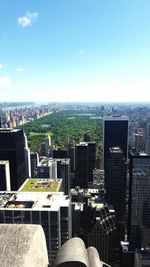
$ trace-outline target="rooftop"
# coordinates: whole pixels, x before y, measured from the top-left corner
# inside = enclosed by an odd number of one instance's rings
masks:
[[[62,207],[68,207],[70,204],[70,200],[68,196],[65,196],[63,192],[50,192],[52,193],[44,192],[22,192],[18,191],[6,192],[0,191],[0,210],[8,209],[10,210],[14,209],[21,210],[32,210],[30,209],[36,210],[40,210],[57,211]]]
[[[122,153],[122,152],[121,148],[116,146],[117,147],[112,147],[108,150],[110,150],[110,152],[117,153]]]
[[[128,121],[129,120],[128,116],[104,116],[104,121]]]
[[[0,133],[5,132],[3,133],[8,133],[13,132],[11,133],[15,132],[18,132],[22,130],[20,129],[6,128],[0,128]]]
[[[26,179],[26,180],[20,188],[19,191],[30,191],[34,192],[32,191],[39,192],[55,192],[59,191],[62,183],[62,179]]]
[[[0,160],[0,165],[4,165],[9,163],[9,161],[7,160]]]

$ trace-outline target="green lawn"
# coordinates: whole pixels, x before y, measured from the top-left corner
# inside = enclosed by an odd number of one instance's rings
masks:
[[[36,136],[47,136],[48,134],[49,133],[45,133],[35,132],[30,132],[29,135],[33,137]]]
[[[42,185],[41,183],[41,186],[39,186],[38,179],[31,179],[27,181],[25,185],[22,189],[21,191],[30,191],[43,192],[47,191],[45,192],[55,192],[57,191],[59,186],[59,182],[55,181],[48,181],[50,182],[46,184],[48,185]]]

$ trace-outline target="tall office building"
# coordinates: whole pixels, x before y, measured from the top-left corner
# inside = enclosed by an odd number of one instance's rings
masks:
[[[76,185],[81,187],[82,188],[88,188],[88,144],[84,142],[83,143],[77,144],[76,147],[75,163],[76,177]]]
[[[36,177],[37,175],[37,167],[39,164],[39,154],[36,152],[31,152],[30,155],[31,169],[31,177]]]
[[[58,173],[57,170],[57,160],[51,158],[43,157],[42,159],[36,167],[37,171],[37,177],[40,178],[46,178],[57,179],[58,175],[56,174]]]
[[[25,133],[24,132],[25,146],[24,150],[25,156],[25,177],[27,178],[31,177],[31,165],[30,152],[30,148],[28,146],[27,137]]]
[[[90,204],[86,207],[84,209],[81,221],[82,223],[82,233],[81,235],[87,247],[89,246],[93,246],[97,249],[102,261],[104,261],[112,266],[116,261],[116,230],[115,215],[115,211],[110,209],[106,203],[90,203],[90,198],[89,201]],[[93,199],[92,202],[94,202]]]
[[[144,247],[149,247],[150,245],[150,156],[146,155],[147,154],[143,154],[141,155],[130,155],[130,172],[129,195],[129,220],[128,225],[129,239],[131,246],[132,249]]]
[[[95,169],[96,151],[96,143],[94,142],[81,142],[81,143],[76,145],[75,163],[76,177],[76,185],[81,187],[82,188],[88,188],[88,184],[89,182],[93,182],[93,170]]]
[[[109,154],[109,148],[114,147],[120,147],[123,152],[125,159],[129,158],[128,157],[128,117],[124,116],[116,117],[118,116],[113,116],[109,117],[104,117],[103,130],[103,148],[104,166],[104,171],[106,168],[106,164]]]
[[[25,179],[25,155],[24,150],[25,146],[25,142],[23,130],[19,129],[5,129],[1,128],[0,131],[0,160],[9,160],[10,169],[11,189],[13,190],[17,190],[23,182]]]
[[[145,152],[146,154],[150,154],[150,123],[147,123],[145,127]]]
[[[83,141],[86,142],[90,142],[91,138],[90,133],[90,131],[88,131],[84,133],[84,137]]]
[[[141,133],[135,133],[134,136],[134,142],[135,152],[138,153],[142,152],[144,149],[144,139],[142,131]]]
[[[9,161],[0,161],[0,190],[3,191],[9,191],[11,190],[10,181],[10,174]]]
[[[108,158],[105,166],[106,166],[105,174],[106,188],[106,199],[109,204],[113,205],[113,206],[115,210],[116,217],[117,235],[117,244],[119,247],[121,239],[122,240],[124,240],[125,221],[126,207],[126,198],[127,178],[127,167],[125,158],[122,150],[118,147],[113,147],[109,149],[109,151]]]
[[[66,159],[55,159],[55,160],[57,163],[57,178],[59,178],[63,179],[63,190],[66,196],[67,195],[70,193],[70,159],[64,158]]]
[[[24,224],[38,224],[42,225],[45,234],[48,252],[49,258],[49,262],[50,266],[54,266],[52,264],[59,249],[67,240],[71,238],[72,232],[71,226],[72,222],[71,213],[71,203],[69,197],[64,195],[63,192],[19,192],[15,191],[5,193],[1,191],[0,194],[1,201],[0,204],[0,223],[13,224],[17,223]]]
[[[105,261],[110,264],[115,263],[116,259],[116,228],[115,211],[109,208],[108,204],[102,200],[101,195],[99,195],[99,190],[91,189],[84,190],[82,189],[78,190],[71,189],[73,217],[72,219],[73,221],[73,232],[74,236],[78,236],[82,238],[87,246],[95,246],[98,251],[102,261]]]
[[[70,162],[71,172],[74,172],[75,170],[75,141],[73,140],[69,140],[67,148],[68,148],[68,158],[70,158]]]
[[[96,143],[94,142],[88,142],[88,182],[94,183],[93,182],[93,170],[95,169],[96,161]]]
[[[45,140],[42,144],[41,148],[42,152],[42,155],[48,157],[52,156],[52,153],[51,148],[52,150],[51,141],[51,137],[48,135],[45,139]]]

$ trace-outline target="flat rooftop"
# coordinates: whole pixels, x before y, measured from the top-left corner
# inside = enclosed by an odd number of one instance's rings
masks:
[[[38,178],[36,179],[26,179],[26,180],[23,184],[19,189],[19,191],[24,191],[41,192],[58,192],[60,189],[62,183],[62,179],[50,179]]]
[[[52,158],[42,157],[42,159],[41,159],[39,164],[38,167],[49,166],[50,166],[51,163],[55,163],[60,162],[64,164],[68,164],[70,161],[70,159],[68,158]]]
[[[0,133],[4,133],[2,132],[6,133],[10,133],[11,132],[12,133],[21,131],[21,129],[5,128],[0,128]]]
[[[5,165],[9,163],[9,161],[7,160],[0,160],[0,165]]]
[[[113,147],[109,148],[110,152],[115,153],[123,153],[121,148],[116,146],[117,147]]]
[[[18,191],[6,192],[0,191],[0,210],[15,210],[13,209],[22,210],[40,210],[55,211],[59,211],[60,207],[69,207],[70,203],[70,198],[67,196],[62,192],[22,192]]]
[[[103,120],[106,121],[128,121],[129,119],[129,117],[127,116],[104,116]]]

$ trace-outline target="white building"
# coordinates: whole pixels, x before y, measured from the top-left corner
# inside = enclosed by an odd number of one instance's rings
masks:
[[[67,240],[71,238],[72,229],[71,228],[72,221],[71,218],[71,205],[70,198],[62,193],[64,192],[16,192],[4,192],[0,191],[0,223],[7,223],[34,224],[38,224],[42,225],[45,233],[47,245],[49,255],[49,259],[50,267],[54,259],[58,250]]]

